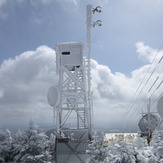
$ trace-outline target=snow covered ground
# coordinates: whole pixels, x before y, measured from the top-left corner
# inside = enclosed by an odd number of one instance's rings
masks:
[[[127,142],[128,141],[120,141],[118,142],[114,141],[111,145],[107,146],[106,145],[104,140],[106,140],[103,135],[103,137],[96,135],[95,135],[94,139],[90,145],[89,144],[89,149],[88,153],[92,155],[91,156],[87,161],[87,163],[91,163],[95,162],[102,163],[159,163],[163,163],[163,131],[161,130],[159,131],[155,131],[153,134],[152,139],[150,143],[150,145],[147,145],[146,141],[138,135],[135,139]]]
[[[89,146],[89,150],[85,152],[89,153],[91,157],[87,159],[87,163],[163,163],[163,130],[158,130],[153,133],[150,145],[148,145],[146,140],[142,138],[136,133],[132,134],[127,133],[123,134],[116,134],[118,133],[110,134],[106,134],[106,138],[104,134],[99,135],[95,134],[92,142]],[[37,126],[30,123],[29,128],[24,130],[19,131],[15,134],[13,134],[8,130],[0,130],[0,162],[33,162],[31,163],[38,162],[54,162],[55,158],[54,159],[55,143],[55,136],[50,134],[50,138]],[[115,140],[110,145],[106,144],[106,142],[111,139]]]

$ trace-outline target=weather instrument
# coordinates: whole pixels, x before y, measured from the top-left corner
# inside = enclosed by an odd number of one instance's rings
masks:
[[[102,21],[101,20],[98,20],[94,22],[93,20],[93,27],[97,26],[101,26],[102,24],[101,25]]]
[[[157,110],[160,116],[163,117],[163,96],[161,97],[160,97],[157,103]]]
[[[141,132],[146,133],[151,132],[156,129],[159,124],[159,118],[155,115],[151,113],[149,114],[147,114],[143,115],[138,124],[139,128],[140,128]]]
[[[102,12],[101,7],[102,6],[98,6],[92,9],[93,14],[96,12],[101,13]]]

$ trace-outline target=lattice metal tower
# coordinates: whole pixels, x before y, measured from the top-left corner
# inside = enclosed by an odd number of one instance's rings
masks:
[[[56,47],[56,66],[57,74],[59,74],[59,82],[58,84],[61,91],[61,101],[59,105],[55,107],[57,112],[56,118],[56,122],[57,130],[61,139],[66,138],[73,138],[75,139],[74,131],[79,131],[81,132],[80,137],[81,135],[81,139],[86,133],[89,137],[91,134],[91,111],[89,107],[88,98],[88,88],[86,80],[87,66],[86,60],[83,57],[83,45],[80,43],[73,43],[69,42],[71,43],[65,43],[57,44]],[[78,137],[76,137],[77,138],[79,139],[79,134]]]
[[[59,80],[58,85],[55,85],[49,88],[48,95],[48,101],[50,105],[54,107],[54,116],[57,133],[56,146],[56,162],[80,162],[85,162],[86,158],[88,158],[88,154],[86,152],[92,136],[92,112],[93,108],[92,103],[91,92],[90,53],[90,41],[91,37],[90,34],[90,30],[92,26],[92,6],[87,4],[87,57],[83,58],[83,44],[78,42],[73,42],[61,43],[57,44],[55,49],[56,53],[56,71],[59,76]],[[100,7],[100,5],[93,10],[93,12],[101,12]],[[95,24],[99,25],[99,19]]]
[[[55,85],[49,88],[48,95],[48,101],[50,105],[54,107],[54,117],[56,124],[57,135],[56,140],[56,162],[60,163],[61,162],[65,163],[70,162],[85,162],[89,155],[85,153],[88,148],[88,144],[90,143],[92,131],[91,113],[90,98],[88,92],[88,75],[91,74],[87,72],[91,69],[88,68],[89,64],[88,59],[83,58],[83,47],[82,43],[72,42],[67,43],[61,43],[56,45],[56,71],[59,76],[59,80],[58,85]]]

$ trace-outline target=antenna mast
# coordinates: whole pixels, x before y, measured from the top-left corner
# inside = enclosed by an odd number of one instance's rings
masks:
[[[90,95],[91,91],[91,76],[90,78],[91,73],[90,70],[91,72],[90,63],[91,47],[91,31],[90,33],[91,28],[92,24],[91,26],[92,20],[92,5],[87,5],[87,54],[88,70],[87,74],[88,80],[88,106],[90,114],[90,121],[91,123],[92,114],[91,116],[92,111],[91,104],[91,93]],[[90,126],[90,130],[91,128],[93,126]]]
[[[94,14],[95,12],[99,13],[103,12],[102,11],[100,6],[98,6],[94,8],[93,9],[91,4],[87,5],[87,23],[86,21],[87,25],[87,60],[88,64],[87,62],[88,69],[87,74],[88,84],[87,82],[88,86],[88,107],[90,114],[90,122],[91,122],[92,121],[93,113],[92,99],[91,96],[91,66],[90,59],[91,57],[90,58],[91,52],[91,27],[95,27],[97,24],[97,26],[101,26],[101,22],[103,21],[99,20],[98,20],[94,22],[94,20],[92,23],[92,13]],[[92,124],[90,123],[90,128],[90,129],[92,128]]]

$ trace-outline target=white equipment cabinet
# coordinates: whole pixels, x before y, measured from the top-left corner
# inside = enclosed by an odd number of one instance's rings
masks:
[[[60,43],[62,44],[57,44],[56,48],[57,56],[56,55],[57,59],[57,66],[59,68],[58,66],[66,66],[64,67],[69,66],[67,67],[82,66],[83,64],[83,47],[81,43]]]

